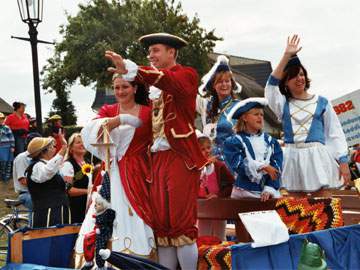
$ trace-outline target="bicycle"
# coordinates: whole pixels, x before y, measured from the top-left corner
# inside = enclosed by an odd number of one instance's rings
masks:
[[[5,261],[6,259],[8,244],[8,237],[9,233],[13,232],[28,225],[29,221],[28,216],[29,211],[27,210],[19,209],[19,207],[22,203],[20,200],[4,199],[4,203],[6,204],[6,207],[11,208],[11,213],[6,215],[0,219],[0,261]]]

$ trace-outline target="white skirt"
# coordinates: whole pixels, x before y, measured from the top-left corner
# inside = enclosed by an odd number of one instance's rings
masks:
[[[121,182],[117,163],[113,162],[111,166],[110,176],[111,190],[111,208],[116,211],[116,215],[113,227],[113,233],[111,242],[113,251],[123,252],[143,256],[150,256],[155,251],[156,247],[155,241],[152,229],[139,217],[129,203]],[[81,254],[83,253],[83,243],[85,234],[86,234],[93,230],[95,225],[95,218],[92,216],[95,214],[94,203],[93,199],[91,206],[90,206],[80,230],[76,243],[75,248],[76,253]]]
[[[140,218],[130,204],[128,200],[121,182],[118,164],[117,162],[111,162],[110,175],[111,208],[116,212],[111,243],[113,251],[130,253],[142,256],[150,256],[156,248],[153,232],[151,228]],[[135,132],[135,128],[125,125],[120,125],[119,127],[112,130],[110,134],[111,141],[115,143],[115,147],[110,147],[111,157],[115,160],[119,160],[126,152],[133,138]],[[96,147],[91,144],[98,142],[97,135],[100,127],[105,119],[95,119],[88,123],[82,130],[82,136],[84,144],[87,150],[99,158],[105,160],[105,148]],[[94,203],[92,203],[85,217],[76,242],[75,249],[76,253],[83,253],[83,245],[84,235],[94,230],[95,222],[94,213],[95,215]]]
[[[284,150],[284,163],[282,177],[282,186],[289,191],[302,191],[309,192],[316,191],[322,188],[338,188],[343,185],[343,179],[340,180],[339,166],[335,159],[331,156],[326,147],[326,146],[320,143],[309,143],[307,144],[302,144],[302,147],[295,147],[295,145],[287,145]]]

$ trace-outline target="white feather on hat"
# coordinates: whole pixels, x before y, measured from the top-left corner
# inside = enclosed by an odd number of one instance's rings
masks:
[[[232,74],[231,68],[229,64],[229,59],[224,55],[219,55],[217,58],[217,60],[208,73],[203,76],[201,80],[202,83],[198,89],[200,95],[205,96],[206,94],[206,87],[208,83],[212,80],[217,72],[218,68],[220,65],[224,65],[228,66],[228,68],[231,74]],[[234,81],[236,85],[236,89],[234,89],[235,94],[236,93],[240,93],[242,89],[242,86],[237,82],[236,82],[234,78],[232,78]]]

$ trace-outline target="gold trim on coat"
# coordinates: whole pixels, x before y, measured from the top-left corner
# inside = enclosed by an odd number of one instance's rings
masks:
[[[196,242],[196,239],[192,239],[185,235],[181,235],[175,238],[165,237],[157,237],[157,245],[160,246],[166,247],[171,246],[179,247],[180,246],[188,245],[192,244]]]
[[[186,138],[193,134],[195,132],[191,124],[189,122],[188,125],[190,129],[190,131],[188,133],[178,134],[175,132],[174,128],[172,128],[170,129],[171,133],[174,138]]]

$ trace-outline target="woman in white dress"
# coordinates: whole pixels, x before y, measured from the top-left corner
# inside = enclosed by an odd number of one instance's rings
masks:
[[[265,90],[265,96],[268,100],[270,107],[282,123],[284,132],[284,140],[286,145],[284,153],[284,162],[282,178],[282,186],[290,191],[316,191],[322,188],[338,188],[344,184],[348,184],[350,179],[350,173],[348,165],[348,148],[343,130],[330,102],[324,97],[308,93],[310,82],[306,71],[296,54],[301,50],[299,37],[295,35],[288,40],[284,54],[276,68],[269,77]]]
[[[122,77],[114,75],[113,86],[117,103],[112,105],[104,105],[99,111],[97,117],[85,126],[81,133],[85,147],[90,152],[99,158],[105,161],[105,152],[103,147],[95,147],[91,144],[99,142],[98,136],[103,123],[107,120],[107,126],[110,130],[110,142],[114,143],[110,150],[111,154],[110,178],[111,182],[111,208],[116,211],[112,240],[112,250],[148,257],[152,257],[155,247],[153,232],[150,226],[152,217],[148,202],[148,181],[149,177],[147,158],[147,148],[151,141],[151,110],[146,104],[146,91],[138,84],[134,82],[134,74],[130,71]],[[76,245],[76,253],[82,253],[84,235],[94,229],[95,220],[92,216],[95,212],[93,204],[91,205],[83,223]]]

